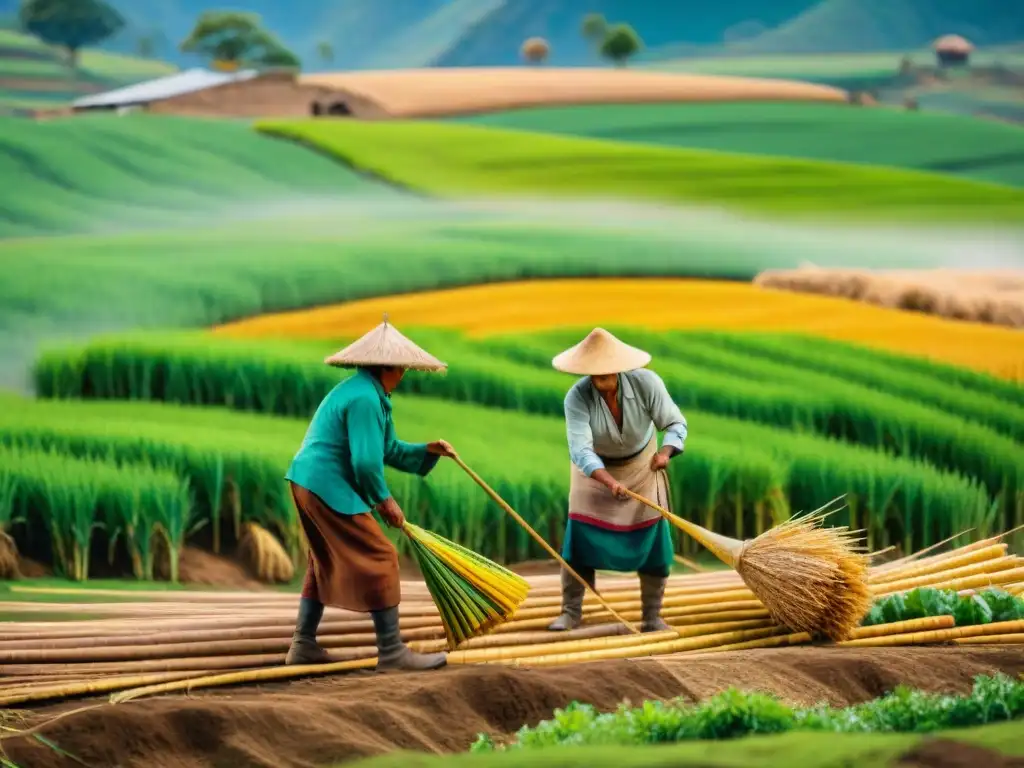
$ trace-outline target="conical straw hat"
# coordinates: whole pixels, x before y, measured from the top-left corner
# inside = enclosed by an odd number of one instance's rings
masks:
[[[651,361],[651,354],[626,344],[607,331],[601,328],[596,328],[579,343],[552,359],[553,368],[563,372],[579,375],[604,375],[620,373],[644,367]]]
[[[342,367],[369,366],[392,366],[424,371],[444,371],[447,365],[423,350],[389,324],[386,313],[381,324],[348,346],[324,360],[330,366]]]

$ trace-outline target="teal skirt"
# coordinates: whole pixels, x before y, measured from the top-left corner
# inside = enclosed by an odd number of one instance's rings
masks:
[[[668,520],[663,519],[648,528],[625,532],[612,531],[570,519],[567,526],[561,556],[572,565],[616,572],[658,571],[672,568],[674,551]]]

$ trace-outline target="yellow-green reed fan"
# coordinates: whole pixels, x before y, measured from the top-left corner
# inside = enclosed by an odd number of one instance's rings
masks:
[[[593,593],[600,604],[618,621],[634,634],[641,634],[640,630],[624,618],[609,605],[595,588],[588,583],[506,502],[478,475],[464,463],[459,456],[455,455],[453,459],[459,467],[465,471],[480,487],[536,541],[580,584],[587,590]]]
[[[446,635],[449,649],[454,650],[461,643],[470,638],[484,634],[510,618],[527,598],[529,584],[517,574],[455,543],[407,522],[402,529],[408,537],[428,590],[437,606]]]
[[[794,517],[751,540],[742,541],[717,534],[675,515],[651,501],[627,489],[629,496],[659,512],[664,518],[696,540],[736,571],[776,622],[794,631],[823,635],[834,641],[847,640],[870,608],[871,597],[868,585],[868,558],[858,552],[852,532],[845,528],[825,528],[820,524],[831,512],[824,512],[843,496],[806,515]]]

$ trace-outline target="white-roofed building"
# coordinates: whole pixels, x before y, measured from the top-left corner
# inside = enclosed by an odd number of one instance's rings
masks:
[[[71,103],[74,111],[144,107],[156,102],[221,86],[232,83],[250,80],[259,74],[257,70],[245,70],[234,72],[216,72],[200,68],[194,68],[185,71],[109,91],[80,98]]]

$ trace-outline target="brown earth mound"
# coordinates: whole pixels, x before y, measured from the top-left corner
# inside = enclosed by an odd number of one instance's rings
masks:
[[[267,588],[251,576],[241,564],[194,547],[184,547],[179,562],[179,581],[184,584],[214,586],[224,588],[260,590]]]
[[[1024,648],[961,649],[920,647],[899,649],[809,648],[723,653],[683,659],[608,662],[534,670],[492,666],[454,667],[431,673],[378,676],[372,673],[251,688],[135,701],[119,705],[102,704],[46,724],[46,720],[79,705],[67,705],[28,715],[25,725],[41,724],[37,733],[89,766],[200,768],[204,766],[316,766],[404,749],[438,753],[464,752],[480,731],[505,739],[524,725],[533,725],[576,699],[609,711],[626,698],[633,702],[678,696],[697,701],[730,686],[773,692],[794,703],[811,704],[824,699],[836,705],[855,703],[882,695],[901,683],[934,692],[966,692],[975,675],[1002,672],[1015,676],[1024,672]],[[68,765],[68,759],[30,736],[5,737],[3,745],[9,759],[18,765],[46,768]]]
[[[946,739],[930,739],[911,750],[897,764],[906,768],[982,768],[1024,768],[1024,758],[1007,757],[986,748]]]
[[[805,267],[795,270],[769,270],[758,275],[753,282],[764,287],[847,298],[889,308],[917,311],[949,318],[1020,328],[1024,327],[1024,270],[1006,270],[986,272],[963,270],[900,270],[872,271]]]

